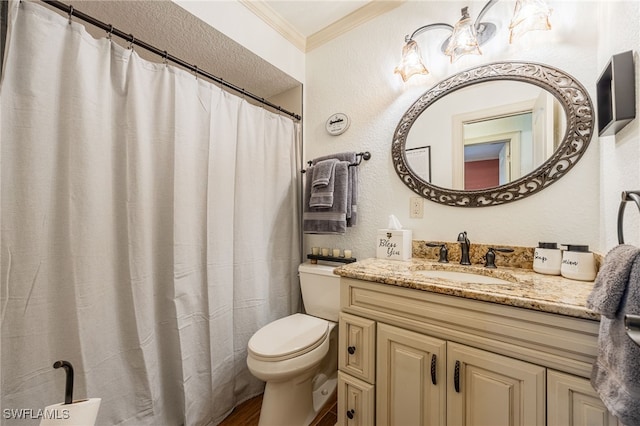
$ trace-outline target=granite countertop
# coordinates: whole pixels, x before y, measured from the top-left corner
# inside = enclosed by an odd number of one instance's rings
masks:
[[[498,267],[498,269],[487,269],[480,265],[463,266],[455,263],[443,264],[421,258],[415,258],[405,261],[370,258],[336,268],[334,273],[343,277],[375,282],[477,300],[581,318],[599,320],[598,314],[586,308],[586,301],[593,287],[593,282],[578,281],[556,276],[539,274],[530,269],[507,267]],[[425,270],[443,270],[472,273],[507,280],[505,284],[487,284],[463,282],[445,278],[426,277],[418,272]]]

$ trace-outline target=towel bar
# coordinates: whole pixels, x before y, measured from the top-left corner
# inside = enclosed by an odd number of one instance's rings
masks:
[[[640,211],[640,190],[636,190],[634,191],[623,191],[621,195],[622,200],[619,206],[618,213],[617,225],[618,237],[619,244],[624,244],[623,227],[623,221],[626,204],[626,202],[634,200]]]
[[[364,152],[360,152],[356,154],[356,162],[348,165],[350,166],[348,167],[355,167],[360,165],[362,161],[363,160],[367,161],[371,158],[371,154],[368,150]],[[311,161],[307,161],[308,166],[310,166],[314,163]],[[300,173],[306,173],[306,169],[302,169]]]

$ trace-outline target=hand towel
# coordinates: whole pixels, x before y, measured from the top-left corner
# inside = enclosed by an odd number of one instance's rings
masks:
[[[324,208],[330,208],[333,204],[333,194],[335,185],[335,181],[334,177],[335,173],[335,164],[339,161],[336,159],[328,159],[319,162],[312,168],[311,189],[311,195],[309,203],[309,207]]]
[[[303,214],[303,232],[309,234],[344,234],[346,230],[347,191],[348,183],[348,162],[340,161],[335,164],[334,178],[333,205],[329,208],[320,208],[310,207],[309,203],[311,195],[311,179],[305,179],[305,198]],[[309,174],[315,166],[311,166],[306,170]]]
[[[349,181],[347,196],[347,226],[350,227],[355,226],[357,217],[357,196],[358,174],[357,167],[356,165],[348,167]],[[312,164],[316,164],[321,161],[334,158],[340,161],[344,161],[350,164],[355,164],[357,156],[356,152],[342,152],[340,153],[332,154],[316,158],[312,160]]]
[[[334,158],[329,159],[320,161],[316,163],[314,167],[312,173],[312,188],[328,186],[329,182],[333,177],[334,173],[335,165],[338,161],[338,160]]]
[[[627,314],[636,315],[640,314],[640,249],[630,246],[620,245],[609,252],[597,277],[593,290],[588,299],[587,307],[601,314],[598,342],[598,354],[592,370],[591,383],[610,413],[617,417],[623,425],[640,425],[640,347],[625,333],[624,318]]]
[[[587,308],[599,313],[611,319],[615,318],[626,290],[634,259],[640,254],[640,249],[630,245],[619,245],[611,250],[606,256],[602,266],[596,278],[593,289],[587,300]]]

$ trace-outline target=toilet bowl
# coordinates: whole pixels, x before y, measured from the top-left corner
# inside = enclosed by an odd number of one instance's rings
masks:
[[[334,394],[337,384],[337,323],[339,308],[339,277],[333,274],[333,267],[303,264],[299,267],[303,299],[315,291],[322,291],[323,297],[313,297],[313,302],[305,303],[307,314],[297,313],[269,323],[256,332],[248,342],[247,366],[255,377],[266,382],[259,422],[259,426],[306,426],[311,422],[327,400]],[[316,290],[309,290],[309,285]],[[316,313],[317,317],[309,313]]]

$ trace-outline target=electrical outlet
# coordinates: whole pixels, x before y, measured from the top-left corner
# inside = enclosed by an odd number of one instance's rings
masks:
[[[424,201],[422,197],[411,197],[410,200],[410,218],[423,218],[424,209]]]

